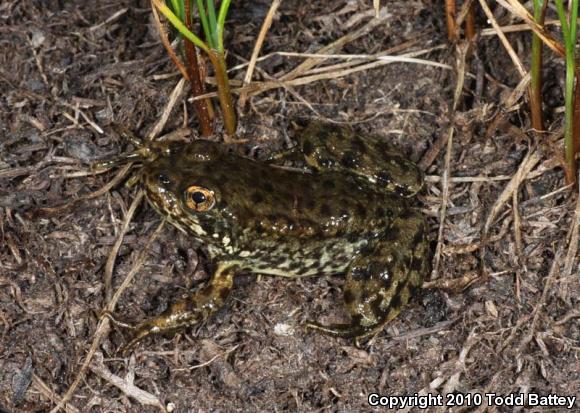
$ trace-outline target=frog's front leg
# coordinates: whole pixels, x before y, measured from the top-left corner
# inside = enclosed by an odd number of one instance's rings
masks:
[[[225,262],[219,264],[215,272],[206,286],[195,292],[185,299],[174,303],[164,312],[160,315],[145,321],[135,326],[132,338],[119,350],[124,353],[147,336],[161,334],[177,332],[191,326],[197,325],[222,307],[233,286],[233,279],[239,267],[236,262]]]
[[[349,270],[343,291],[345,304],[351,317],[351,323],[326,326],[310,321],[306,326],[334,336],[364,338],[379,331],[390,321],[396,317],[422,283],[424,276],[428,273],[430,260],[427,237],[427,226],[423,217],[415,211],[409,211],[407,215],[395,219],[375,248],[370,252],[357,257]]]

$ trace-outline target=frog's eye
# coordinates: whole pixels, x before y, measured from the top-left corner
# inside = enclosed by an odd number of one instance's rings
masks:
[[[213,207],[215,203],[215,199],[214,192],[202,187],[193,185],[186,189],[186,204],[189,208],[194,210],[198,212],[205,212],[209,210]]]

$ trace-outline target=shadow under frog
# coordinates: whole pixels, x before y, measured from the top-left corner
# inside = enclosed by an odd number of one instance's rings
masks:
[[[225,145],[200,139],[191,143],[152,143],[123,158],[140,159],[143,164],[137,176],[150,204],[170,223],[204,243],[215,268],[208,283],[185,299],[172,304],[163,314],[135,325],[133,336],[123,349],[128,349],[148,335],[175,332],[199,323],[217,311],[228,297],[236,273],[249,272],[294,278],[321,275],[347,274],[343,289],[344,301],[351,320],[348,324],[324,325],[310,321],[305,326],[334,336],[364,338],[378,331],[399,313],[420,286],[429,269],[428,229],[425,218],[411,207],[412,198],[423,186],[422,172],[392,146],[373,137],[366,137],[327,124],[313,123],[301,133],[294,149],[273,155],[266,163],[227,152]],[[308,166],[303,172],[278,166],[289,159],[300,160]]]

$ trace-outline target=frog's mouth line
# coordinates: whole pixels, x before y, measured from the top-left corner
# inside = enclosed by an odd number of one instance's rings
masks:
[[[152,207],[162,216],[174,226],[185,233],[192,233],[197,236],[202,237],[206,236],[207,232],[202,227],[199,220],[195,215],[184,213],[178,204],[178,200],[173,195],[167,194],[162,195],[158,192],[151,191],[152,190],[145,190],[147,200]]]

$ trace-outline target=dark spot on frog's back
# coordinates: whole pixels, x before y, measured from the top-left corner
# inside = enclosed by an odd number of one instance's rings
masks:
[[[410,208],[402,208],[398,215],[401,220],[407,220],[413,217],[414,215],[414,211]]]
[[[408,286],[409,291],[411,296],[415,296],[419,294],[421,291],[422,290],[420,286],[415,284],[411,284],[411,282]]]
[[[354,233],[349,233],[346,238],[348,242],[355,244],[357,240],[359,240],[360,234]]]
[[[393,297],[391,298],[390,307],[395,308],[400,308],[402,304],[401,297],[401,292],[405,287],[406,283],[401,283],[403,284],[400,284],[396,290],[397,290]]]
[[[419,231],[414,235],[413,240],[413,245],[421,245],[425,240],[425,234],[423,231]]]
[[[416,258],[411,260],[410,269],[411,270],[420,273],[424,267],[424,262],[423,264],[422,259],[416,259]],[[423,259],[427,259],[426,257]]]
[[[320,208],[320,214],[325,217],[329,217],[333,214],[332,213],[330,206],[327,204],[322,204]]]
[[[264,198],[262,194],[258,192],[254,192],[251,196],[251,199],[254,204],[258,204],[263,202],[264,200]]]
[[[359,163],[358,158],[352,153],[350,152],[346,152],[341,159],[341,164],[346,168],[357,168]]]
[[[401,232],[399,227],[391,227],[386,231],[384,240],[389,241],[395,241],[399,239],[400,239],[400,232]]]
[[[359,203],[357,203],[356,206],[356,213],[359,217],[364,218],[367,216],[367,212],[366,209],[363,204]]]
[[[270,193],[272,193],[274,191],[274,187],[272,183],[268,181],[267,181],[262,184],[262,188],[266,191]]]
[[[219,290],[219,295],[222,300],[224,300],[228,297],[230,290],[227,288],[223,288]]]
[[[314,151],[314,147],[311,141],[309,140],[305,140],[303,143],[302,148],[303,154],[306,156],[311,156]]]
[[[335,180],[329,179],[325,179],[323,182],[323,187],[326,189],[333,189],[337,186],[336,185],[334,181]]]
[[[380,307],[381,306],[382,298],[379,295],[370,302],[370,306],[372,311],[375,316],[380,316],[383,312]]]
[[[201,290],[202,292],[205,296],[209,296],[213,293],[214,289],[214,285],[210,284],[209,283],[206,287]]]
[[[302,263],[298,261],[294,261],[290,263],[288,268],[292,271],[295,271],[302,268]]]
[[[353,293],[350,290],[346,289],[344,291],[343,298],[346,305],[352,304],[355,298]]]
[[[361,154],[365,154],[367,151],[367,146],[361,138],[357,136],[352,142],[352,146],[351,146],[354,151]]]

